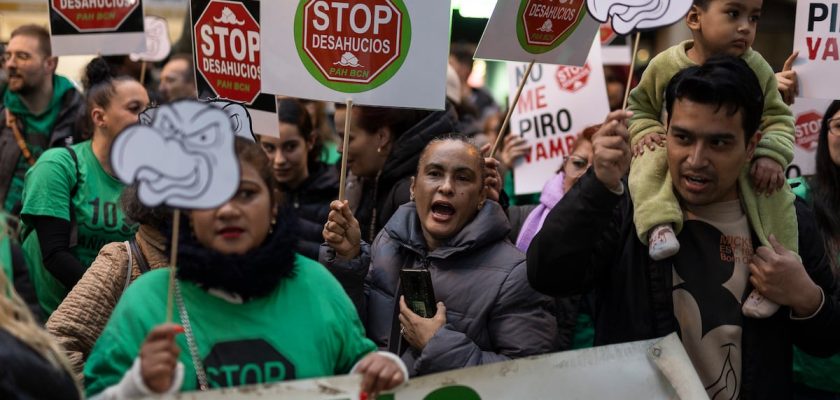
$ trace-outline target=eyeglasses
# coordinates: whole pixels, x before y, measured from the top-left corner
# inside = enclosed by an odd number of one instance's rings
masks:
[[[828,125],[828,130],[830,134],[836,136],[840,136],[840,117],[832,119],[831,119],[827,121]]]
[[[583,174],[589,168],[590,164],[589,160],[579,156],[574,155],[564,157],[564,165],[563,169],[566,174],[572,176],[579,176]]]

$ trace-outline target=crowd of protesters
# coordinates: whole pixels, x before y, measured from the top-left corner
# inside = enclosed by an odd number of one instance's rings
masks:
[[[693,38],[656,55],[631,91],[627,109],[622,109],[627,70],[607,70],[610,110],[603,123],[582,129],[553,177],[529,201],[510,192],[511,171],[530,149],[526,139],[509,131],[497,156],[488,157],[504,114],[487,90],[469,85],[474,47],[452,44],[443,111],[360,106],[352,108],[304,99],[277,98],[277,130],[234,140],[241,181],[233,197],[220,207],[175,213],[166,206],[144,206],[135,185],[126,186],[115,177],[110,162],[111,144],[153,104],[196,98],[191,54],[174,54],[160,66],[159,84],[142,85],[126,59],[96,57],[87,65],[81,87],[57,73],[48,30],[31,24],[15,28],[3,52],[3,81],[0,85],[0,382],[0,398],[126,398],[354,373],[363,374],[361,391],[372,394],[394,389],[413,377],[540,354],[661,337],[676,331],[710,399],[840,399],[840,154],[840,99],[825,110],[817,143],[815,175],[786,181],[784,171],[793,158],[793,116],[789,107],[796,97],[797,75],[791,69],[776,73],[752,46],[762,5],[761,0],[696,0],[685,19]],[[420,308],[408,295],[407,271],[428,274],[434,299]],[[170,304],[169,266],[176,215],[180,220],[174,302]],[[341,156],[347,160],[346,199],[338,201]],[[173,311],[175,323],[164,323]]]

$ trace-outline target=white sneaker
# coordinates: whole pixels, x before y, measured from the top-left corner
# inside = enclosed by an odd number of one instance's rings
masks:
[[[657,226],[651,230],[649,237],[649,254],[652,259],[658,261],[671,257],[677,254],[680,248],[679,242],[671,225],[669,224],[663,224]]]

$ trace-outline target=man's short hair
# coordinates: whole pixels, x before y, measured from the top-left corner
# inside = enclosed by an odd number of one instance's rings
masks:
[[[187,68],[185,72],[185,82],[194,82],[194,71],[193,56],[188,53],[177,53],[172,55],[171,55],[167,63],[179,60],[184,60],[187,64]]]
[[[725,106],[728,115],[734,115],[740,110],[742,114],[742,125],[745,136],[745,142],[749,142],[752,137],[758,130],[764,106],[764,95],[758,80],[755,74],[745,61],[739,58],[728,56],[720,56],[711,58],[703,65],[686,68],[675,75],[668,84],[666,91],[666,106],[669,124],[671,119],[674,104],[677,99],[685,99],[696,103],[715,106],[718,110]]]
[[[45,28],[41,26],[33,24],[27,24],[18,27],[12,31],[10,38],[13,38],[19,35],[32,37],[38,40],[40,53],[48,58],[52,56],[50,37],[49,31]]]

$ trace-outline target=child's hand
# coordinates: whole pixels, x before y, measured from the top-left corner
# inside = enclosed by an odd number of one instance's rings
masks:
[[[758,194],[762,194],[771,195],[782,187],[785,182],[784,170],[782,166],[772,159],[765,157],[758,157],[753,163],[751,170],[751,175],[755,189]]]
[[[662,134],[655,133],[651,133],[643,137],[633,148],[633,157],[641,156],[644,152],[646,146],[649,150],[653,151],[657,148],[655,146],[664,147],[666,143],[666,136]]]

